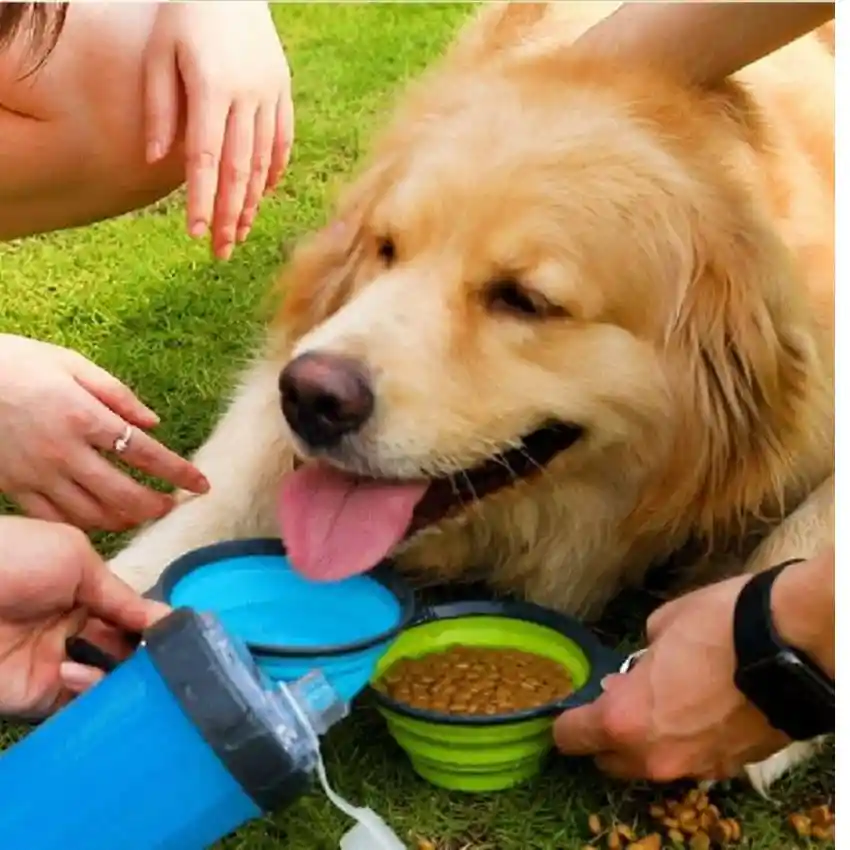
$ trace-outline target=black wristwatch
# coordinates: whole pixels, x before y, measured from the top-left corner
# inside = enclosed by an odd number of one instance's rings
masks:
[[[804,652],[785,643],[775,630],[770,603],[772,584],[785,567],[803,560],[795,559],[755,575],[743,588],[736,603],[734,615],[734,643],[737,656],[735,685],[766,717],[773,727],[785,733],[794,740],[807,740],[835,731],[835,682]]]

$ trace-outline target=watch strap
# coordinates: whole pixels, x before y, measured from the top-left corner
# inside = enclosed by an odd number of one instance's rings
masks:
[[[734,610],[734,644],[739,668],[744,667],[775,655],[785,644],[775,629],[771,605],[771,593],[774,582],[786,567],[804,561],[798,558],[788,560],[767,570],[754,574],[741,590]]]
[[[737,666],[735,674],[735,686],[763,713],[772,726],[795,740],[806,740],[834,730],[834,682],[806,653],[786,643],[779,635],[774,625],[771,604],[771,590],[776,579],[785,568],[804,559],[793,559],[754,575],[742,589],[735,606],[733,625]]]

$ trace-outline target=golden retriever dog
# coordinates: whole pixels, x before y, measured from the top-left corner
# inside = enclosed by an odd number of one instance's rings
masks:
[[[833,541],[834,401],[833,381],[834,55],[823,32],[801,39],[711,91],[683,87],[661,74],[579,54],[568,45],[616,3],[488,4],[475,14],[446,55],[407,94],[326,227],[299,246],[281,280],[286,297],[262,349],[196,460],[213,484],[209,495],[183,498],[172,514],[141,532],[112,563],[119,574],[145,590],[169,562],[189,549],[229,538],[282,534],[297,569],[318,579],[336,579],[368,569],[389,554],[403,570],[435,582],[486,578],[493,587],[582,617],[593,618],[622,586],[641,582],[649,566],[689,549],[688,579],[701,581],[813,554]],[[748,772],[761,789],[811,748],[800,743]]]

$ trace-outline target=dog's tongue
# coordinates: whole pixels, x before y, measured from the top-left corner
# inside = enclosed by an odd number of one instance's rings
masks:
[[[334,581],[365,572],[381,561],[404,537],[411,522],[415,508],[427,490],[427,483],[390,483],[357,478],[323,464],[305,464],[285,478],[279,500],[279,523],[291,562],[297,571],[313,580]]]

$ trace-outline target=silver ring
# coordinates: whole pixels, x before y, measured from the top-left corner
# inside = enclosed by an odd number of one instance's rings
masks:
[[[646,653],[647,649],[643,648],[631,653],[625,660],[620,667],[619,672],[622,674],[630,672],[630,671],[642,656]]]
[[[129,446],[134,432],[133,426],[128,424],[121,435],[113,442],[113,451],[117,454],[121,454],[125,452]]]

